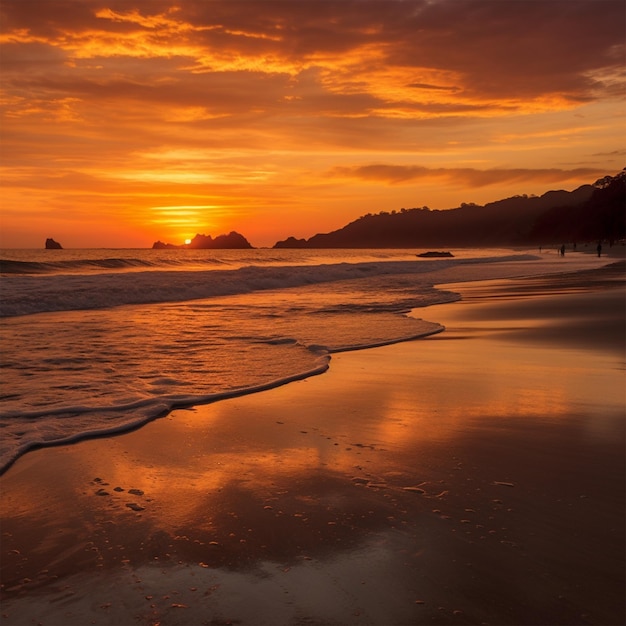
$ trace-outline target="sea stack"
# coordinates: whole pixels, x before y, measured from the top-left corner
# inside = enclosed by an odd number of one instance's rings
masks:
[[[48,249],[63,249],[62,245],[60,243],[56,241],[52,238],[48,238],[47,240],[46,238],[45,248]]]

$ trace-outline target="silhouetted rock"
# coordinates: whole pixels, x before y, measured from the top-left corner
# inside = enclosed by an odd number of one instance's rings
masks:
[[[274,246],[274,248],[304,248],[308,247],[306,239],[297,239],[293,236],[289,236],[286,240],[277,242]]]
[[[161,249],[174,248],[178,248],[182,246],[180,246],[175,245],[171,244],[162,242],[160,240],[158,241],[157,241],[153,244],[152,249]]]
[[[253,247],[244,236],[234,231],[226,235],[220,235],[213,239],[210,235],[198,234],[193,238],[189,244],[176,245],[169,243],[164,243],[160,241],[155,242],[152,247],[154,249],[171,249],[178,248],[201,249],[252,249]]]
[[[210,235],[206,236],[205,235],[197,234],[187,247],[194,249],[251,249],[252,247],[245,237],[236,232],[232,231],[227,235],[220,235],[213,239]]]
[[[415,255],[418,257],[427,258],[448,257],[452,257],[454,256],[451,252],[447,251],[428,251],[421,253]]]
[[[62,245],[53,239],[51,238],[47,238],[45,244],[45,249],[63,249]]]

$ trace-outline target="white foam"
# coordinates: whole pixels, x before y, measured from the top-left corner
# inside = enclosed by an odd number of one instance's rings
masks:
[[[87,437],[124,431],[168,413],[174,408],[217,401],[237,394],[252,393],[326,371],[331,353],[389,344],[442,331],[429,305],[456,300],[459,295],[434,288],[432,284],[564,272],[603,264],[591,255],[569,256],[566,263],[555,255],[506,254],[501,256],[410,261],[388,259],[313,265],[273,265],[241,267],[233,270],[117,273],[2,277],[2,309],[5,317],[0,328],[3,359],[0,472],[32,447],[72,442]]]
[[[129,273],[117,273],[42,275],[11,275],[2,277],[3,298],[0,302],[0,316],[6,317],[46,312],[97,309],[132,304],[147,304],[163,302],[176,302],[247,293],[263,290],[285,289],[308,285],[394,274],[425,274],[434,270],[459,265],[501,263],[508,260],[530,260],[536,258],[529,255],[513,255],[511,256],[471,259],[453,259],[348,263],[295,266],[250,266],[232,270],[166,271],[160,270]]]

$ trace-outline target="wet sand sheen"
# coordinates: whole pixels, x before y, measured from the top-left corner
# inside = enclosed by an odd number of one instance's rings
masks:
[[[5,624],[226,624],[618,624],[624,622],[624,265],[561,282],[551,279],[456,285],[465,301],[416,311],[419,317],[443,323],[447,332],[423,340],[334,356],[328,373],[263,393],[174,413],[131,434],[29,453],[1,478],[3,617]]]

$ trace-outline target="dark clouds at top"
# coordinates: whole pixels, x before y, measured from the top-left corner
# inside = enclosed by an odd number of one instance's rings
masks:
[[[509,0],[398,0],[367,1],[294,0],[284,1],[188,0],[178,3],[151,0],[107,2],[103,0],[32,2],[28,0],[4,0],[1,6],[3,32],[27,31],[33,36],[62,44],[99,31],[114,35],[148,34],[164,55],[168,46],[187,44],[223,56],[228,54],[259,58],[259,71],[265,71],[263,60],[271,57],[295,65],[310,66],[317,59],[338,57],[367,46],[378,48],[380,68],[420,68],[455,73],[461,84],[432,86],[455,89],[478,98],[532,98],[553,93],[575,100],[591,99],[613,88],[618,74],[623,76],[626,10],[622,0],[553,0],[547,1]],[[101,17],[106,9],[119,16],[140,15],[144,20],[131,21]],[[372,58],[364,60],[370,65],[362,70],[372,69]],[[10,68],[10,53],[4,68]]]

